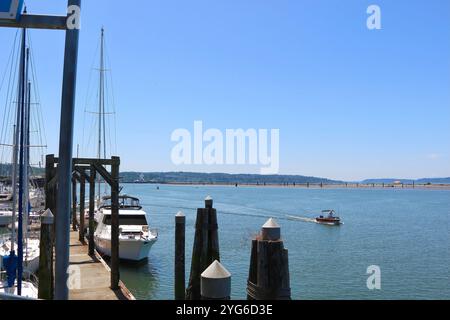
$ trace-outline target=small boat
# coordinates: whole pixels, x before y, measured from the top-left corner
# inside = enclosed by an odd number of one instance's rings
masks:
[[[119,195],[119,258],[123,260],[137,261],[141,261],[146,259],[151,248],[158,238],[158,234],[156,230],[151,230],[148,225],[146,212],[142,208],[139,203],[139,199],[137,198],[125,195]],[[98,224],[94,235],[94,239],[97,250],[102,254],[111,257],[111,197],[104,197],[103,202],[98,211]]]
[[[334,216],[335,212],[334,210],[322,210],[322,215],[319,215],[321,216],[315,218],[316,222],[321,224],[332,225],[338,225],[342,224],[341,221],[340,217],[336,216]]]

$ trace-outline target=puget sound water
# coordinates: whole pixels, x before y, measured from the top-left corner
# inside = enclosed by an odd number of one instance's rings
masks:
[[[189,278],[196,208],[204,206],[204,197],[212,195],[218,215],[221,263],[232,273],[232,299],[245,299],[250,255],[251,240],[268,218],[274,217],[280,225],[285,246],[289,251],[289,261],[292,299],[450,299],[449,272],[450,260],[449,237],[450,190],[390,189],[316,189],[268,187],[184,186],[159,185],[159,191],[156,185],[138,184],[125,184],[122,193],[138,196],[148,215],[150,226],[159,230],[159,239],[152,248],[147,262],[140,265],[121,264],[121,276],[126,285],[138,299],[173,299],[174,247],[174,216],[180,209],[186,214],[186,282]],[[307,218],[314,218],[324,209],[335,209],[344,222],[343,226],[327,226],[309,222]],[[373,265],[379,266],[381,273],[381,290],[369,290],[367,286],[367,268]]]
[[[221,263],[232,273],[232,299],[245,299],[250,255],[251,240],[268,218],[274,217],[280,225],[285,247],[289,250],[289,262],[292,299],[450,299],[450,231],[450,190],[398,189],[317,189],[274,187],[179,186],[160,185],[158,190],[156,185],[142,184],[125,184],[122,193],[139,197],[143,208],[147,211],[150,227],[159,229],[159,238],[150,251],[148,261],[140,264],[121,263],[121,278],[137,299],[174,299],[174,216],[180,210],[186,214],[186,282],[189,278],[196,213],[196,208],[204,206],[204,199],[208,194],[213,197],[218,216]],[[309,222],[324,209],[334,209],[344,222],[342,226],[327,226]],[[367,285],[367,268],[373,265],[379,266],[381,273],[381,290],[368,290]]]

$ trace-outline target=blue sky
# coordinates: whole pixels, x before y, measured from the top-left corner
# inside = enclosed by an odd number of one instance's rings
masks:
[[[95,57],[101,25],[105,27],[117,112],[117,150],[122,159],[122,170],[162,171],[179,170],[214,172],[258,172],[260,167],[218,166],[174,166],[169,155],[174,144],[169,137],[176,128],[193,129],[194,120],[202,120],[205,128],[253,128],[280,129],[280,173],[310,175],[352,180],[377,177],[409,178],[450,176],[450,2],[445,0],[414,1],[348,0],[295,0],[226,0],[158,1],[130,0],[120,7],[112,0],[84,1],[82,5],[82,24],[79,55],[75,144],[81,142],[86,125],[84,112],[92,63]],[[32,30],[32,36],[49,152],[57,153],[64,33],[57,31]],[[50,1],[26,0],[29,13],[65,13],[66,0]],[[15,33],[14,29],[1,29],[0,73],[4,70]],[[372,3],[381,7],[382,30],[368,30],[366,26],[367,8]]]

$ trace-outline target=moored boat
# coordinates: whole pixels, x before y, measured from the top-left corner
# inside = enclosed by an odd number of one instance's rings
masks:
[[[153,244],[158,240],[158,232],[149,228],[146,212],[141,207],[137,198],[125,195],[119,196],[119,258],[123,260],[137,261],[141,261],[146,259]],[[107,256],[111,256],[111,197],[104,197],[103,203],[98,212],[98,224],[94,235],[94,239],[97,250],[102,254]]]

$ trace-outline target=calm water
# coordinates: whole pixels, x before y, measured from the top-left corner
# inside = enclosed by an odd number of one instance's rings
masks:
[[[232,274],[232,299],[244,298],[250,257],[250,240],[269,217],[274,216],[281,226],[285,245],[289,252],[292,298],[300,299],[450,299],[449,272],[450,259],[449,242],[450,191],[412,190],[310,189],[183,186],[161,186],[159,191],[154,185],[126,185],[123,192],[138,196],[149,214],[151,226],[159,229],[160,238],[151,250],[148,263],[140,266],[121,265],[121,275],[128,288],[140,299],[173,299],[174,216],[179,209],[186,214],[186,241],[187,261],[186,280],[189,274],[196,208],[205,206],[203,200],[208,194],[214,198],[214,206],[218,211],[221,261]],[[345,224],[339,227],[324,226],[313,223],[287,219],[287,215],[302,217],[313,217],[323,209],[336,209]],[[369,265],[378,265],[381,269],[381,290],[368,290],[366,284],[367,277],[366,270]]]
[[[246,285],[250,255],[250,240],[268,218],[273,216],[278,220],[289,256],[292,295],[293,299],[450,299],[449,272],[450,258],[449,243],[450,191],[412,190],[313,189],[225,187],[161,186],[159,190],[153,185],[127,184],[122,192],[140,197],[144,209],[148,212],[151,226],[159,229],[160,238],[151,250],[148,263],[137,265],[121,264],[121,278],[138,299],[173,299],[174,221],[174,216],[179,209],[186,213],[186,280],[189,276],[196,207],[204,207],[204,196],[211,195],[218,212],[221,261],[232,274],[232,299],[246,298]],[[344,226],[334,227],[287,219],[288,215],[313,218],[322,209],[336,209],[344,222]],[[366,270],[369,265],[378,265],[381,269],[381,290],[368,290],[366,284],[367,277]]]

